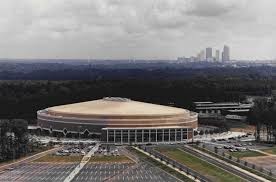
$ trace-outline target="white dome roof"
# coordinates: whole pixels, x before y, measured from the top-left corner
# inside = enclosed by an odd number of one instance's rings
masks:
[[[172,107],[153,104],[135,101],[129,99],[114,97],[109,97],[98,100],[84,102],[71,104],[52,107],[48,108],[47,111],[52,114],[59,115],[65,114],[71,115],[75,114],[79,116],[82,115],[89,116],[89,115],[93,116],[97,115],[108,116],[164,116],[169,115],[167,116],[174,115],[185,115],[189,113],[187,110],[179,108]]]

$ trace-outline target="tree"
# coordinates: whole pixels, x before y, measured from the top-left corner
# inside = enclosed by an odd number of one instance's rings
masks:
[[[271,115],[269,113],[271,109],[271,103],[270,103],[265,99],[258,99],[254,101],[254,105],[250,112],[249,117],[249,121],[256,126],[256,141],[260,142],[260,133],[262,126],[263,126],[268,123],[268,121],[272,118],[268,117]]]
[[[201,137],[204,133],[204,131],[202,130],[200,130],[199,135],[201,135]]]
[[[17,158],[21,156],[26,154],[28,152],[28,148],[27,127],[27,122],[23,120],[0,120],[0,160],[5,161],[5,160]]]

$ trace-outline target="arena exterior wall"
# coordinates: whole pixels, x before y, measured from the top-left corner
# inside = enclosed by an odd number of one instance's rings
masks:
[[[193,138],[193,130],[197,128],[197,113],[191,112],[187,110],[178,108],[138,102],[129,100],[130,99],[124,100],[120,98],[106,98],[98,100],[82,103],[73,104],[48,108],[37,112],[38,125],[42,130],[46,130],[50,132],[56,132],[61,133],[66,136],[70,134],[86,134],[87,136],[96,135],[100,136],[101,140],[106,143],[127,144],[157,143],[172,142],[185,142],[188,140]],[[94,111],[97,106],[102,107],[102,109],[109,108],[106,110],[100,110],[100,112]],[[145,105],[145,111],[142,110]]]

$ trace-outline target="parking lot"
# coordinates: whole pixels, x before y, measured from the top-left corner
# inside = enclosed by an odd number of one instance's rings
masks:
[[[115,175],[117,175],[131,166],[127,164],[90,164],[90,163],[86,165],[74,179],[73,181],[77,182],[82,181],[103,181],[108,179]]]
[[[79,155],[83,156],[88,153],[91,149],[92,148],[96,145],[94,144],[78,144],[80,145],[74,144],[75,145],[70,144],[72,145],[68,145],[64,147],[60,150],[55,153],[55,155],[62,156],[79,156]]]
[[[74,178],[73,182],[88,181],[98,182],[103,181],[139,181],[143,182],[145,181],[166,182],[170,182],[181,181],[157,168],[145,163],[141,163],[136,165],[124,164],[89,164],[84,167],[78,175]]]
[[[122,164],[118,163],[108,164],[100,164],[88,163],[73,180],[75,182],[91,181],[95,182],[106,181],[151,181],[166,182],[170,181],[174,182],[179,180],[166,173],[160,169],[145,163],[140,163],[136,165],[132,164]],[[63,181],[75,167],[78,164],[68,163],[59,164],[57,163],[39,163],[35,162],[22,165],[15,168],[0,173],[0,181],[3,182],[37,182],[41,181],[46,182],[53,182],[51,181],[59,182]]]
[[[141,161],[136,163],[123,154],[120,148],[113,146],[109,146],[101,145],[90,160],[73,179],[74,182],[92,181],[96,182],[105,181],[154,181],[158,182],[177,181],[181,181],[176,178],[156,167]],[[37,182],[41,181],[46,182],[53,182],[51,181],[59,182],[64,181],[79,163],[84,153],[87,153],[94,145],[89,144],[81,146],[77,145],[68,145],[56,152],[42,157],[32,162],[22,164],[13,168],[6,169],[5,171],[0,171],[0,182]]]
[[[222,139],[218,139],[214,140],[214,139],[209,142],[207,141],[204,142],[205,147],[210,150],[214,150],[214,146],[215,147],[217,148],[219,153],[226,152],[226,153],[239,152],[253,150],[259,150],[266,149],[270,147],[269,145],[265,145],[256,143],[253,141],[246,141],[247,138],[250,138],[248,137],[236,137],[238,138]]]
[[[13,169],[5,170],[7,171],[0,172],[0,181],[3,182],[34,182],[41,181],[48,182],[59,181],[63,181],[75,167],[78,163],[61,163],[63,164],[57,163],[28,163],[17,167]]]
[[[142,182],[146,181],[157,182],[175,182],[182,181],[180,180],[158,168],[146,163],[142,163],[138,168],[134,168],[131,170],[124,171],[124,172],[119,175],[114,177],[114,181],[135,181]]]

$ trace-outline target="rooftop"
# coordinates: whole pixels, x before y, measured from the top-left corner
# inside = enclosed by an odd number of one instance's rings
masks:
[[[47,108],[47,111],[52,114],[59,115],[66,114],[89,115],[118,116],[134,116],[132,115],[138,116],[142,116],[149,115],[147,116],[158,115],[164,115],[187,114],[190,112],[184,109],[167,106],[160,105],[148,103],[135,101],[129,99],[114,97],[109,97],[97,100],[78,103],[64,105]]]

